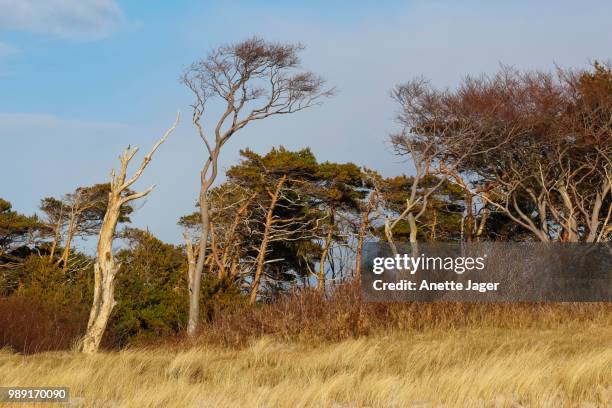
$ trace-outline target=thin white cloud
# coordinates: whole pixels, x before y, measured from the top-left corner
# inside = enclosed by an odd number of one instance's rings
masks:
[[[125,21],[124,14],[115,0],[0,0],[0,30],[7,30],[53,34],[62,37],[85,39],[99,39],[108,35]]]

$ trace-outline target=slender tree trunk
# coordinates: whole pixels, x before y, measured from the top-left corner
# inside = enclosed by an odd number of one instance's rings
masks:
[[[589,219],[587,219],[587,224],[589,232],[585,240],[587,242],[591,243],[596,241],[598,235],[599,217],[599,213],[603,202],[602,199],[602,195],[598,192],[593,206],[591,210],[591,215]],[[608,193],[605,189],[603,193]],[[602,227],[606,228],[605,223]]]
[[[365,239],[365,235],[367,231],[367,227],[362,224],[359,229],[358,235],[358,239],[356,248],[355,267],[355,278],[359,281],[361,278],[361,265],[362,253]]]
[[[370,196],[367,206],[365,210],[361,215],[361,221],[358,233],[358,238],[356,251],[355,266],[355,275],[357,280],[361,280],[361,263],[363,247],[365,239],[368,229],[370,226],[370,214],[374,207],[375,203],[377,199],[377,195],[374,191]]]
[[[479,241],[485,229],[488,218],[490,213],[490,209],[485,205],[485,207],[483,210],[483,214],[479,224],[478,227],[476,234],[476,239]]]
[[[436,241],[437,235],[436,237],[437,219],[437,214],[438,214],[436,209],[434,209],[433,212],[433,219],[431,232],[430,236],[430,240],[432,241]]]
[[[465,236],[467,242],[472,242],[474,234],[474,225],[473,202],[473,196],[470,190],[464,187],[465,195],[466,211]]]
[[[62,255],[59,261],[62,265],[62,268],[65,272],[68,268],[68,263],[70,254],[71,246],[74,235],[74,229],[75,227],[73,218],[71,218],[67,234],[65,246],[63,250]]]
[[[58,220],[58,225],[57,225],[54,233],[54,237],[52,243],[49,255],[49,261],[51,262],[54,258],[58,243],[60,239],[60,235],[59,228],[60,230],[59,222]]]
[[[319,270],[318,279],[317,290],[324,291],[325,287],[325,266],[330,247],[332,242],[335,222],[335,210],[331,209],[329,213],[329,218],[328,229],[322,253],[320,258],[319,265]]]
[[[590,219],[588,219],[588,226],[589,232],[586,238],[586,242],[592,243],[593,242],[599,242],[605,233],[612,228],[609,223],[612,208],[608,208],[608,214],[603,220],[601,230],[598,234],[598,230],[600,222],[600,218],[599,214],[603,204],[603,200],[607,197],[612,199],[612,182],[609,178],[601,190],[596,196],[595,202],[592,207],[590,215]]]
[[[183,234],[185,242],[188,265],[187,278],[188,276],[188,288],[190,293],[192,292],[195,279],[196,267],[196,259],[195,250],[194,246],[186,233]]]
[[[407,217],[408,222],[410,230],[410,234],[409,238],[411,246],[412,257],[415,258],[419,256],[419,249],[417,237],[417,233],[418,231],[416,223],[416,219],[412,212],[410,212]]]
[[[65,272],[68,268],[68,264],[71,246],[74,235],[78,224],[77,219],[79,216],[80,210],[81,198],[80,193],[78,193],[73,203],[71,210],[69,224],[67,234],[66,243],[60,261],[63,265],[62,268]]]
[[[234,240],[235,234],[239,224],[242,220],[242,217],[246,212],[250,204],[256,196],[256,194],[253,194],[242,204],[237,213],[236,216],[231,225],[229,232],[228,231],[226,242],[221,261],[224,266],[227,265],[228,261],[230,262],[230,269],[229,276],[234,277],[236,272],[236,268],[234,265],[234,259],[237,252],[236,249],[236,245],[234,244]]]
[[[283,186],[286,180],[286,176],[283,176],[276,185],[274,193],[271,196],[271,201],[267,211],[263,237],[261,242],[257,259],[255,276],[252,283],[250,298],[250,304],[252,305],[256,303],[260,283],[264,268],[267,248],[269,242],[271,229],[274,222],[274,218],[273,214]]]
[[[210,155],[201,172],[201,188],[199,197],[201,229],[201,235],[200,239],[196,265],[192,282],[189,285],[189,298],[190,296],[187,332],[189,337],[195,336],[199,322],[199,305],[201,285],[201,281],[205,263],[208,240],[210,232],[210,217],[208,192],[217,177],[217,162],[221,146],[217,146],[214,150],[210,151]],[[207,179],[208,171],[212,168],[210,176]]]
[[[417,235],[418,231],[416,223],[416,219],[412,213],[412,212],[408,214],[407,219],[409,226],[410,231],[409,236],[410,243],[416,243],[417,241]]]
[[[205,262],[210,220],[209,215],[209,204],[207,194],[208,190],[208,186],[203,186],[200,198],[201,234],[196,265],[191,281],[189,283],[189,294],[190,300],[187,332],[188,336],[193,337],[196,333],[199,321],[199,301],[201,286],[201,280]]]
[[[567,190],[565,187],[563,187],[558,189],[563,201],[567,211],[566,219],[563,227],[564,229],[564,241],[571,242],[578,242],[578,227],[575,212],[574,206]]]
[[[397,247],[396,246],[394,242],[393,232],[392,229],[393,229],[389,220],[388,218],[386,221],[385,219],[385,226],[384,230],[386,239],[394,256],[398,255]]]
[[[61,227],[63,219],[64,207],[63,201],[60,208],[60,213],[54,229],[54,237],[52,243],[51,249],[50,250],[49,259],[50,263],[53,259],[55,255],[56,249],[57,251],[57,246],[61,238]]]
[[[238,275],[238,268],[240,260],[238,253],[238,251],[236,251],[232,256],[231,258],[230,275],[233,279],[234,278]]]
[[[55,236],[52,242],[49,255],[49,261],[52,261],[54,257],[55,253],[57,249],[58,241],[59,237]]]
[[[217,276],[219,280],[223,279],[225,276],[225,263],[221,259],[219,255],[218,241],[215,229],[212,223],[209,228],[211,239],[211,254],[212,260],[216,265],[218,269],[218,273]]]

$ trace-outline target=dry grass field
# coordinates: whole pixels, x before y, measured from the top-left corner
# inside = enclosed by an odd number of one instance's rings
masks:
[[[551,329],[461,328],[453,330],[391,331],[341,341],[312,344],[302,341],[285,341],[264,337],[245,347],[232,347],[208,345],[171,345],[104,353],[89,357],[69,352],[51,352],[29,355],[16,354],[6,350],[0,352],[0,385],[69,386],[74,400],[70,406],[96,407],[451,407],[612,407],[612,329],[607,318],[599,321],[562,323]]]

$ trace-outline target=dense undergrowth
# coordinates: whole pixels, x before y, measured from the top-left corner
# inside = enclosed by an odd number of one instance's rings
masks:
[[[182,328],[155,336],[141,336],[127,343],[116,337],[116,322],[104,337],[104,349],[114,350],[127,346],[156,346],[161,344],[181,348],[199,344],[239,347],[245,346],[263,337],[269,337],[284,341],[301,341],[306,343],[335,342],[392,331],[409,333],[433,330],[453,330],[469,328],[532,329],[550,330],[576,325],[587,326],[591,325],[612,327],[612,305],[608,303],[566,303],[524,304],[443,302],[437,303],[361,303],[359,288],[355,283],[346,283],[323,295],[313,290],[297,291],[271,302],[252,307],[245,302],[236,301],[211,308],[196,340],[185,338]],[[0,301],[0,344],[16,351],[28,353],[52,350],[69,350],[86,327],[87,309],[67,305],[61,306],[53,305],[31,297],[14,296]]]

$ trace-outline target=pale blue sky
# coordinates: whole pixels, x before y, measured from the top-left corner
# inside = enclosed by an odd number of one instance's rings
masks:
[[[281,143],[292,149],[310,146],[321,160],[352,161],[392,175],[405,170],[407,165],[397,162],[384,143],[387,134],[394,129],[394,104],[387,95],[394,85],[422,74],[438,86],[454,86],[465,74],[492,73],[502,63],[526,69],[554,69],[554,62],[565,67],[586,67],[591,59],[609,60],[612,56],[612,1],[516,1],[510,2],[470,1],[248,1],[0,0],[0,149],[1,153],[0,196],[11,201],[20,212],[33,213],[41,197],[68,192],[78,186],[105,181],[121,150],[129,143],[147,149],[172,121],[178,108],[188,117],[191,95],[176,80],[184,67],[217,45],[256,35],[272,40],[301,42],[308,47],[303,56],[304,67],[322,74],[338,91],[338,95],[319,108],[288,117],[273,119],[245,129],[228,145],[221,158],[224,168],[236,162],[238,149],[249,146],[262,153]],[[198,174],[205,152],[187,119],[159,151],[139,186],[159,185],[133,217],[135,226],[147,227],[164,239],[179,243],[178,217],[192,210],[197,193]]]

